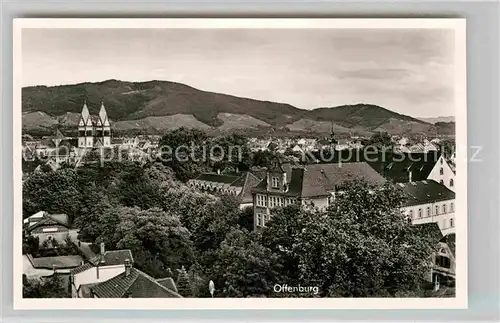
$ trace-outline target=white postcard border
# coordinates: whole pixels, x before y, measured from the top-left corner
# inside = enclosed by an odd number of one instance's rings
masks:
[[[168,19],[64,19],[27,19],[14,19],[13,30],[13,147],[14,202],[13,255],[13,277],[14,309],[135,309],[139,310],[178,309],[364,309],[462,309],[467,308],[467,166],[468,148],[467,144],[466,59],[466,46],[465,19],[299,19],[286,18],[282,19],[261,18],[257,19],[244,18],[212,19],[207,18],[193,19],[182,18]],[[452,298],[242,298],[211,298],[155,299],[56,299],[22,299],[22,216],[22,181],[21,158],[22,103],[21,99],[22,79],[22,55],[21,40],[23,28],[159,28],[317,28],[341,28],[372,29],[376,28],[437,29],[453,29],[455,33],[455,80],[456,130],[457,153],[456,166],[456,237],[456,297]]]

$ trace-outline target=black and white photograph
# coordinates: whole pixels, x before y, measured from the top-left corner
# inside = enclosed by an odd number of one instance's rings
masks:
[[[14,209],[14,300],[18,308],[117,308],[157,309],[196,308],[462,308],[467,306],[467,217],[466,128],[465,19],[207,19],[17,19],[14,23]]]

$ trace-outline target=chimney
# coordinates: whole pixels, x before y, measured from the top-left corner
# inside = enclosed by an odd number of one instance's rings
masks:
[[[100,245],[100,253],[103,257],[105,253],[105,246],[104,242],[101,242]]]
[[[217,174],[220,174],[221,173],[220,169],[217,169]]]
[[[409,171],[409,181],[411,184],[412,180],[412,171]]]
[[[129,259],[125,259],[125,276],[129,276],[130,274],[131,267],[131,263]]]

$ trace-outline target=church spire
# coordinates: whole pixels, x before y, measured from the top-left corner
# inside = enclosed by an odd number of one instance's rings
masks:
[[[103,101],[101,101],[101,107],[99,113],[99,118],[101,122],[102,125],[109,125],[109,123],[107,113],[105,108],[104,105]]]
[[[90,113],[87,106],[86,100],[85,99],[81,114],[82,119],[85,125],[86,124],[87,124],[90,118]]]

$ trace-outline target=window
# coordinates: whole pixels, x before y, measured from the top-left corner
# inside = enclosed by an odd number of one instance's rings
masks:
[[[108,130],[104,130],[104,136],[105,136],[109,137],[110,135],[110,131]]]
[[[419,208],[418,213],[419,218],[422,218],[422,210],[423,209]]]
[[[281,197],[279,198],[280,200],[280,206],[284,206],[285,204],[285,198]]]
[[[453,187],[454,185],[454,180],[452,179],[450,179],[449,184],[450,187]]]
[[[413,210],[410,210],[409,213],[409,218],[412,219],[413,219]]]
[[[443,175],[444,174],[444,170],[442,166],[440,169],[440,175]]]
[[[452,218],[450,218],[450,227],[454,227],[454,219]]]
[[[86,132],[86,136],[92,136],[92,130],[87,130]]]
[[[101,137],[103,132],[101,131],[103,130],[97,130],[96,132],[96,136],[99,137]]]
[[[440,183],[442,185],[444,185],[444,182],[441,178]]]
[[[267,205],[266,201],[266,197],[265,195],[257,194],[256,198],[257,202],[256,201],[257,205],[257,206],[266,207]]]
[[[279,181],[278,177],[272,177],[272,187],[274,188],[278,188],[279,186]]]
[[[446,204],[443,204],[442,209],[444,214],[448,212],[447,211]]]
[[[79,137],[84,137],[85,135],[85,131],[84,130],[80,130],[79,133]]]
[[[450,204],[450,212],[454,212],[454,204],[452,201]]]
[[[436,265],[437,265],[444,268],[450,268],[450,259],[448,257],[437,255],[435,261],[436,259]]]
[[[440,159],[440,163],[442,166],[443,162],[443,159],[441,157]]]
[[[258,213],[257,214],[257,226],[263,226],[263,223],[262,214]]]
[[[426,216],[429,217],[431,216],[431,208],[429,207],[427,207],[426,212]]]
[[[436,204],[435,209],[435,215],[438,215],[439,213],[439,208]]]

